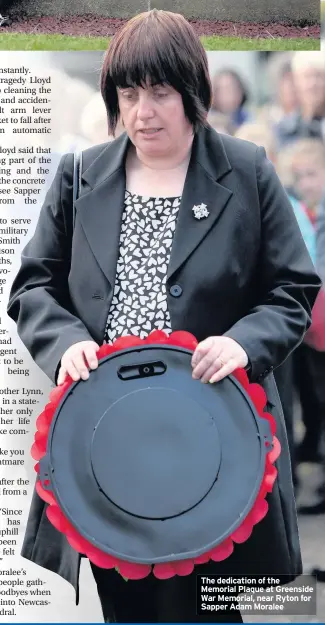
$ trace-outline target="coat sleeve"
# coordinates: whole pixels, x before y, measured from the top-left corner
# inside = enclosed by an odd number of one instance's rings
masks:
[[[34,360],[49,378],[55,383],[58,366],[64,353],[72,344],[86,340],[93,340],[81,320],[75,315],[69,294],[68,279],[71,255],[72,219],[72,202],[73,154],[63,156],[57,171],[40,212],[34,235],[22,251],[20,268],[12,284],[6,313],[16,322],[19,336]],[[70,221],[66,216],[71,216]]]
[[[304,242],[290,202],[271,163],[266,157],[264,148],[258,148],[256,152],[256,178],[259,197],[261,226],[260,255],[257,269],[256,302],[247,315],[234,324],[225,335],[235,340],[246,350],[251,366],[250,378],[260,380],[282,363],[301,342],[311,323],[311,311],[320,288],[321,283],[313,265]]]

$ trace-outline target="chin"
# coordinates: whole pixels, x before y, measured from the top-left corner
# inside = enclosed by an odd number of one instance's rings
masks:
[[[163,142],[159,141],[141,141],[139,146],[138,146],[144,154],[149,154],[162,155],[168,150],[168,146]]]

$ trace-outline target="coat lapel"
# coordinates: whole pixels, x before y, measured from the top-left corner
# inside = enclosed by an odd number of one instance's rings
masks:
[[[119,245],[120,233],[124,203],[126,179],[125,174],[125,161],[127,150],[128,140],[127,135],[123,135],[108,145],[83,173],[82,178],[86,184],[83,193],[76,202],[76,211],[88,242],[99,265],[112,287],[114,286]]]
[[[219,218],[229,200],[233,192],[221,185],[218,181],[222,176],[229,172],[231,168],[223,148],[222,142],[215,131],[208,129],[204,129],[197,134],[193,143],[192,154],[186,178],[174,236],[170,260],[167,275],[167,280],[171,277],[195,250]],[[199,220],[194,216],[193,207],[201,204],[206,204],[209,215]]]
[[[220,184],[218,180],[231,170],[221,139],[214,130],[208,128],[199,130],[194,139],[191,158],[186,178],[175,231],[167,277],[168,280],[194,251],[221,215],[232,194],[230,190]],[[123,135],[104,148],[102,152],[85,170],[82,177],[85,184],[81,197],[76,202],[77,214],[95,258],[109,282],[114,285],[118,253],[122,215],[124,204],[126,179],[125,172],[125,162],[129,141],[127,135]],[[194,218],[193,205],[206,204],[210,216],[199,220]]]

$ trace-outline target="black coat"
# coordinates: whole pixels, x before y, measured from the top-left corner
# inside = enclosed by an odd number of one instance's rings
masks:
[[[320,286],[288,199],[263,149],[244,141],[219,135],[209,127],[196,135],[178,217],[167,277],[167,293],[172,329],[190,331],[200,341],[211,335],[226,335],[238,341],[246,351],[251,363],[250,380],[260,382],[266,390],[270,409],[277,421],[277,434],[282,446],[282,452],[277,462],[278,478],[269,500],[269,512],[263,521],[256,526],[250,539],[242,545],[236,545],[233,555],[224,562],[202,565],[205,571],[236,574],[288,574],[294,577],[302,571],[296,513],[283,412],[272,371],[280,365],[302,340],[310,322],[311,310]],[[127,136],[123,135],[113,142],[85,150],[84,157],[82,194],[76,203],[76,221],[71,247],[72,225],[72,180],[73,158],[71,153],[62,158],[56,176],[44,202],[34,236],[23,251],[21,268],[12,286],[8,308],[8,315],[16,321],[19,335],[36,362],[53,382],[61,357],[67,348],[79,341],[93,339],[101,345],[113,293],[125,189],[125,160],[128,144]],[[77,587],[80,559],[67,542],[48,522],[43,502],[34,494],[22,552],[23,556],[59,574]],[[198,221],[193,218],[192,206],[205,203],[210,213],[208,218]]]

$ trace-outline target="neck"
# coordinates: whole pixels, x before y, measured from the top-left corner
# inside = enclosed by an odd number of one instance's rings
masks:
[[[163,171],[179,169],[182,170],[187,169],[190,159],[193,140],[193,134],[191,134],[183,145],[167,154],[147,155],[137,148],[135,147],[132,148],[134,158],[137,162],[138,167],[154,170],[158,170]]]

